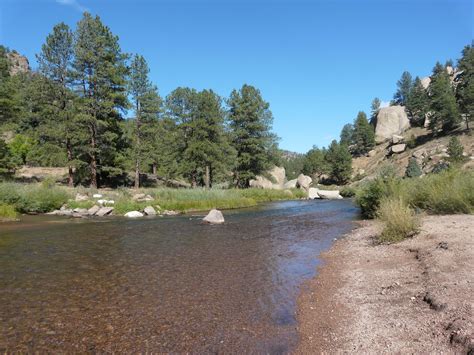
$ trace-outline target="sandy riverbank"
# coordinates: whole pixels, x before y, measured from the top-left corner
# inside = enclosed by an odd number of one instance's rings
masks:
[[[412,239],[391,245],[376,245],[373,238],[381,228],[373,221],[365,221],[349,235],[336,243],[324,257],[325,264],[320,269],[317,277],[306,284],[298,300],[298,314],[300,342],[296,353],[306,354],[343,352],[372,353],[464,353],[474,351],[474,216],[470,215],[424,216],[421,233]]]

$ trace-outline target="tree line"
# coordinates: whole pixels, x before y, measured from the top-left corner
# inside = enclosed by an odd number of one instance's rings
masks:
[[[0,46],[0,126],[3,133],[13,132],[13,136],[6,140],[0,139],[0,164],[4,173],[19,165],[64,166],[68,167],[68,185],[89,184],[93,187],[106,184],[126,184],[127,172],[134,171],[134,187],[140,187],[140,177],[145,173],[157,174],[167,179],[186,178],[192,186],[210,186],[220,182],[231,182],[234,186],[247,187],[250,179],[267,170],[277,159],[277,137],[271,132],[273,117],[269,107],[258,89],[246,84],[238,90],[233,90],[229,98],[224,99],[211,90],[198,90],[180,86],[162,100],[155,85],[150,81],[147,61],[140,54],[130,55],[121,50],[118,37],[97,17],[85,12],[74,31],[65,22],[56,25],[46,39],[37,58],[39,66],[37,72],[11,75],[7,48]],[[127,119],[129,111],[133,115]]]

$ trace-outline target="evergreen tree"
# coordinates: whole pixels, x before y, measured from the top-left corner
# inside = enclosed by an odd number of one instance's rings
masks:
[[[329,165],[326,159],[326,149],[320,149],[316,146],[312,146],[314,147],[308,151],[305,155],[303,167],[303,173],[310,176],[315,176],[319,177],[323,174],[329,173],[330,169]]]
[[[414,83],[407,100],[406,104],[406,108],[409,114],[412,125],[423,126],[425,119],[426,114],[428,113],[429,107],[429,100],[427,92],[423,86],[419,77],[416,77]]]
[[[351,145],[353,141],[353,137],[354,127],[352,124],[348,123],[349,124],[345,124],[342,129],[340,135],[340,144],[346,144],[347,146]]]
[[[422,176],[422,172],[420,167],[418,164],[416,159],[412,157],[409,161],[409,163],[406,169],[405,176],[410,178]]]
[[[126,80],[127,68],[125,64],[126,56],[121,52],[117,37],[113,35],[109,28],[103,24],[98,16],[93,17],[88,13],[84,13],[83,17],[78,23],[75,35],[75,55],[73,65],[77,91],[80,96],[80,121],[87,130],[87,145],[85,151],[86,155],[83,159],[89,164],[90,184],[94,187],[98,187],[98,175],[110,177],[122,173],[122,169],[116,165],[117,151],[121,145],[121,137],[120,124],[121,118],[120,111],[125,109],[128,105],[126,91]]]
[[[474,48],[471,46],[466,46],[462,52],[462,57],[458,63],[458,68],[461,73],[457,80],[456,95],[460,111],[463,116],[466,123],[466,128],[470,130],[469,124],[474,118]]]
[[[447,151],[449,155],[449,160],[456,163],[461,161],[464,160],[463,151],[464,150],[463,146],[460,141],[456,136],[452,136],[448,144]]]
[[[394,96],[393,100],[396,105],[398,105],[405,106],[410,92],[413,84],[411,74],[406,71],[401,74],[402,75],[400,79],[397,83],[397,90]]]
[[[354,123],[353,142],[355,144],[354,153],[357,154],[365,154],[375,146],[375,136],[373,126],[370,125],[368,121],[365,113],[361,111],[357,116]]]
[[[68,185],[73,187],[73,177],[74,155],[73,150],[74,144],[77,144],[78,127],[75,117],[73,102],[75,98],[70,88],[72,82],[71,73],[71,67],[73,55],[73,34],[69,27],[64,23],[60,23],[53,28],[53,32],[47,36],[46,41],[43,45],[41,53],[37,57],[40,73],[49,81],[43,81],[42,104],[48,107],[43,112],[43,118],[48,117],[50,118],[43,123],[43,130],[48,142],[52,142],[64,149],[67,157],[68,177]]]
[[[13,160],[9,149],[7,145],[3,139],[0,139],[0,175],[6,174],[10,172],[14,167]]]
[[[259,90],[249,85],[244,85],[239,91],[235,90],[231,93],[228,103],[230,109],[229,112],[230,126],[232,130],[232,143],[237,153],[237,160],[234,172],[234,178],[236,186],[243,187],[248,187],[249,180],[262,173],[269,168],[272,160],[272,154],[274,150],[276,138],[271,132],[273,117],[269,108],[269,104],[263,100]]]
[[[430,129],[435,130],[441,128],[444,130],[449,130],[454,128],[458,125],[460,118],[456,103],[454,93],[449,76],[444,66],[438,63],[434,67],[429,88],[430,102],[430,109],[431,113],[430,118]]]
[[[326,156],[326,160],[329,164],[330,168],[330,177],[338,184],[344,184],[348,182],[350,178],[352,170],[352,158],[350,153],[346,145],[342,144],[338,144],[336,140],[333,140],[330,145],[327,151]]]
[[[375,128],[377,124],[377,116],[379,112],[381,104],[381,101],[378,97],[374,98],[371,104],[371,109],[370,124]]]
[[[140,185],[140,172],[144,162],[149,162],[151,158],[153,146],[153,139],[160,139],[154,135],[159,113],[160,113],[162,101],[157,92],[157,89],[151,83],[148,77],[149,73],[148,65],[143,56],[135,55],[130,66],[129,89],[133,103],[135,115],[132,143],[132,153],[135,164],[135,188],[138,189]]]
[[[14,83],[10,76],[10,67],[11,63],[7,56],[10,51],[5,47],[0,44],[0,125],[17,121],[15,119],[18,115],[20,102],[16,98],[17,88]]]

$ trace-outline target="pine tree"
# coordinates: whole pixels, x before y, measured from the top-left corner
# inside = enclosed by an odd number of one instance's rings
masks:
[[[355,144],[354,153],[359,155],[365,154],[375,146],[375,136],[373,126],[368,123],[367,117],[365,113],[361,111],[357,116],[354,123],[353,142]]]
[[[48,121],[43,123],[43,129],[48,141],[61,147],[64,149],[67,157],[68,177],[68,185],[73,187],[73,175],[74,157],[73,148],[75,143],[77,143],[77,131],[78,127],[75,117],[73,103],[75,98],[70,88],[72,82],[71,71],[71,67],[73,56],[73,34],[69,27],[64,23],[60,23],[53,28],[53,32],[47,36],[46,41],[43,45],[41,53],[37,57],[40,73],[49,80],[44,82],[44,86],[45,90],[42,97],[42,104],[48,106],[42,115],[49,117]]]
[[[456,95],[460,111],[463,116],[466,123],[466,129],[470,129],[469,123],[474,119],[474,48],[471,46],[466,46],[462,52],[462,57],[458,63],[458,68],[461,73],[457,80]]]
[[[312,146],[314,147],[305,154],[303,166],[303,173],[310,176],[315,176],[319,177],[323,174],[330,173],[330,168],[326,159],[326,150],[318,148],[317,146]]]
[[[11,172],[15,165],[13,164],[13,160],[9,149],[7,145],[3,139],[0,139],[0,175],[6,174],[10,172]]]
[[[423,86],[419,77],[416,77],[412,88],[407,99],[406,108],[409,114],[410,119],[413,125],[423,126],[427,112],[428,114],[429,107],[429,100],[427,92]]]
[[[410,92],[413,84],[411,74],[406,71],[401,74],[402,75],[400,79],[397,83],[397,90],[394,96],[393,100],[396,105],[398,105],[405,106]]]
[[[263,100],[259,90],[249,85],[244,85],[239,91],[235,90],[231,93],[228,103],[230,109],[229,112],[230,126],[232,130],[232,143],[237,153],[237,160],[234,172],[234,178],[236,186],[243,187],[248,187],[249,180],[262,173],[269,168],[272,161],[272,153],[274,149],[276,138],[271,132],[273,117],[269,108],[269,104]]]
[[[430,118],[430,129],[435,130],[441,128],[444,130],[450,130],[456,127],[461,119],[456,104],[456,100],[449,76],[444,66],[443,66],[438,62],[434,67],[429,88],[430,104],[430,109],[431,113]]]
[[[416,159],[412,157],[409,161],[409,163],[407,167],[405,172],[405,176],[410,178],[422,176],[422,172],[420,167],[418,164]]]
[[[336,140],[333,140],[330,145],[325,156],[328,163],[329,164],[330,176],[337,184],[344,184],[348,182],[350,178],[352,170],[352,158],[347,146],[343,144],[338,144]]]
[[[17,117],[20,110],[19,106],[20,102],[18,101],[16,96],[17,92],[17,88],[14,84],[14,80],[10,76],[10,67],[11,63],[7,56],[9,52],[8,48],[0,45],[0,125],[2,124],[15,122]]]
[[[353,137],[354,127],[352,124],[348,123],[349,124],[345,124],[342,129],[340,135],[340,144],[346,144],[347,146],[351,145],[353,141]]]
[[[76,89],[80,96],[80,119],[83,125],[87,130],[87,143],[85,161],[89,164],[90,185],[97,188],[99,175],[112,176],[121,174],[122,170],[116,165],[117,150],[120,146],[121,133],[120,128],[121,115],[120,111],[125,109],[128,104],[126,92],[126,80],[127,68],[125,64],[126,56],[121,52],[117,37],[103,24],[98,16],[93,17],[88,13],[84,13],[83,17],[78,23],[75,35],[75,54],[73,66],[76,83]]]
[[[371,109],[370,124],[375,128],[377,124],[377,116],[380,110],[381,102],[381,101],[378,97],[374,98],[371,104]]]
[[[143,56],[135,55],[130,66],[129,89],[133,103],[135,115],[133,135],[132,143],[133,157],[135,164],[135,188],[138,189],[140,185],[140,172],[144,161],[149,161],[151,154],[154,139],[160,139],[154,135],[154,126],[157,124],[158,116],[161,110],[162,101],[157,92],[157,89],[151,83],[148,77],[149,73],[148,65]]]
[[[456,163],[461,161],[464,160],[463,152],[464,150],[463,146],[460,141],[456,136],[452,136],[448,144],[447,151],[449,155],[449,160]]]

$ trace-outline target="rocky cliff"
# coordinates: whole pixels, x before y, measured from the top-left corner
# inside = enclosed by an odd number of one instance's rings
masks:
[[[9,59],[10,63],[10,75],[15,75],[21,73],[26,73],[30,71],[29,61],[26,57],[21,55],[17,52],[16,51],[12,51],[7,54],[7,58]]]

